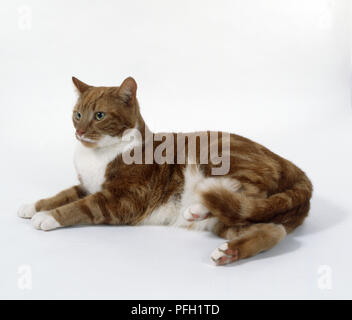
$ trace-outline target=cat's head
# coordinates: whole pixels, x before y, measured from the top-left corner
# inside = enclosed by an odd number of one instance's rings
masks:
[[[76,130],[76,137],[84,146],[93,148],[98,147],[104,147],[118,142],[125,130],[133,128],[136,128],[140,116],[138,103],[136,97],[137,84],[134,79],[130,77],[124,80],[122,84],[118,87],[97,87],[91,86],[81,81],[74,77],[72,77],[73,82],[79,93],[79,98],[74,108],[72,117],[74,126]]]

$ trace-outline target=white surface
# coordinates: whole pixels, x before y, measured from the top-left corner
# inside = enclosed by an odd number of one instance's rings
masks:
[[[68,5],[61,1],[25,1],[7,1],[0,2],[0,103],[1,191],[0,214],[0,298],[121,298],[125,299],[150,298],[214,299],[273,298],[351,298],[352,272],[351,244],[352,116],[350,89],[350,62],[347,1],[302,0],[288,1],[279,0],[205,1],[73,1]],[[65,228],[47,232],[35,230],[29,221],[18,218],[16,213],[19,206],[53,194],[76,183],[72,158],[75,141],[70,112],[75,100],[71,74],[93,85],[118,85],[129,75],[135,77],[139,86],[138,95],[144,117],[153,131],[193,131],[201,129],[221,129],[242,134],[259,142],[294,162],[307,172],[314,184],[315,190],[310,217],[303,226],[271,251],[226,267],[214,267],[209,258],[211,252],[224,241],[209,234],[164,227],[119,227],[105,226]],[[30,266],[32,271],[32,290],[20,290],[18,270],[24,265]],[[332,274],[332,290],[319,290],[319,271],[325,265],[331,266]],[[32,16],[30,28],[23,21],[23,12],[30,9]]]

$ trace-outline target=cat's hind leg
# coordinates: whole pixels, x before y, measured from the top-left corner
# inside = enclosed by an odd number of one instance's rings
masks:
[[[186,175],[185,184],[185,192],[183,198],[183,207],[185,207],[183,213],[183,217],[188,221],[194,222],[201,221],[208,218],[212,216],[212,213],[207,206],[204,200],[204,194],[213,192],[213,190],[221,191],[226,189],[226,192],[234,193],[238,192],[241,188],[241,184],[238,180],[227,177],[205,177],[201,175],[196,171],[196,173]]]
[[[223,244],[213,251],[211,255],[211,260],[213,260],[216,265],[224,265],[235,261],[253,256],[261,252],[272,248],[286,236],[286,231],[284,226],[280,224],[268,223],[258,223],[240,227],[229,227],[221,231],[219,235],[229,240],[229,241]]]
[[[200,203],[195,203],[197,204],[194,204],[185,209],[183,213],[184,218],[188,221],[200,221],[205,219],[209,217],[210,215],[209,209]]]

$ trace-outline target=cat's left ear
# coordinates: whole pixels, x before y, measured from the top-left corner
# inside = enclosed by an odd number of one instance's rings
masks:
[[[88,89],[92,87],[87,84],[74,77],[72,77],[72,80],[79,93],[81,94],[88,90]]]
[[[136,82],[132,77],[129,77],[125,79],[119,88],[117,92],[117,94],[122,100],[128,104],[130,104],[134,102],[136,98],[137,83]]]

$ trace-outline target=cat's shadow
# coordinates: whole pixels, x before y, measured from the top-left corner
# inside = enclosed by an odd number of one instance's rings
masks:
[[[226,265],[225,267],[233,267],[253,261],[257,260],[266,259],[286,254],[295,251],[301,247],[301,243],[298,239],[311,234],[323,233],[326,230],[344,221],[347,216],[346,212],[328,200],[319,197],[315,197],[312,200],[311,209],[308,216],[302,225],[295,230],[273,248],[248,259],[244,259],[235,263]]]

